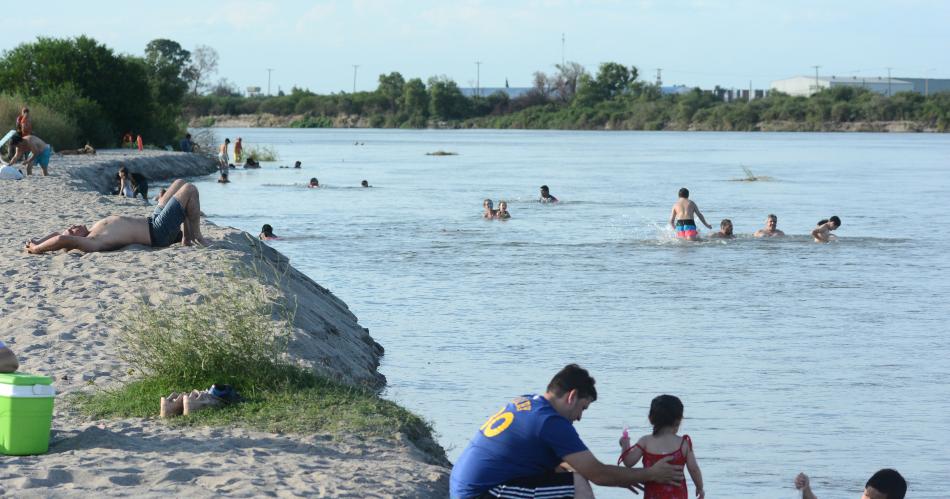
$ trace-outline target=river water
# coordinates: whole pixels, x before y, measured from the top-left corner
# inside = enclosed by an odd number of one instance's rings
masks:
[[[281,157],[258,170],[234,170],[227,186],[208,178],[200,181],[202,207],[213,221],[253,232],[268,222],[282,239],[271,243],[301,270],[343,299],[386,350],[381,370],[390,380],[385,395],[429,419],[453,460],[480,425],[512,396],[543,390],[551,376],[566,363],[579,362],[595,375],[600,397],[576,426],[595,456],[615,462],[622,427],[629,424],[632,436],[648,433],[649,400],[662,392],[680,396],[686,408],[682,431],[693,439],[709,497],[796,497],[791,481],[800,470],[810,474],[819,497],[858,497],[868,476],[880,467],[897,467],[911,483],[911,497],[946,497],[950,486],[950,344],[946,337],[950,315],[950,237],[941,225],[950,197],[950,136],[925,134],[871,134],[217,129],[219,138],[242,136],[246,146],[273,145]],[[673,239],[666,223],[678,189],[685,185],[711,224],[732,218],[738,239],[687,244]],[[818,220],[834,214],[842,218],[836,243],[814,244],[807,235]],[[481,199],[508,200],[510,221],[482,220]],[[785,239],[760,240],[750,237],[770,213],[776,213]],[[555,206],[536,203],[541,183],[563,201]],[[767,180],[741,183],[743,165]],[[602,497],[629,497],[629,491],[597,489]],[[324,188],[306,189],[309,178],[317,177]],[[437,149],[458,153],[453,156],[426,156]],[[301,170],[278,167],[302,160]]]

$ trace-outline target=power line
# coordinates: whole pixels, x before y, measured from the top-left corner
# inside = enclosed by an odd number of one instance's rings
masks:
[[[815,93],[818,93],[820,89],[819,82],[819,70],[821,67],[820,65],[816,65],[812,67],[815,69]]]

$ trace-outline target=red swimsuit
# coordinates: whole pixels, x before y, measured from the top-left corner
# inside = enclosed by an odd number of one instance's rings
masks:
[[[643,455],[643,462],[644,468],[649,468],[665,457],[672,456],[668,464],[684,466],[687,462],[686,456],[688,452],[684,452],[684,446],[691,452],[692,448],[691,438],[687,435],[684,435],[679,449],[671,453],[659,454],[654,454],[649,452],[641,446],[637,444],[627,449],[621,456],[620,461],[634,448],[639,448]],[[653,482],[646,482],[645,487],[644,499],[689,499],[688,490],[685,479],[678,485],[670,485]]]

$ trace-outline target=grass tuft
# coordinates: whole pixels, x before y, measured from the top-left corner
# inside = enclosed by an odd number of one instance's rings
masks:
[[[251,146],[246,148],[246,155],[248,158],[252,158],[258,161],[278,161],[279,156],[275,147],[267,145],[259,145],[257,146]]]

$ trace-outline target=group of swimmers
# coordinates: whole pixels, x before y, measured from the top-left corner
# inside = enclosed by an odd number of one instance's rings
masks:
[[[689,190],[684,187],[679,190],[678,194],[679,198],[673,205],[669,223],[676,233],[676,237],[690,241],[695,241],[700,239],[694,219],[696,216],[708,229],[712,229],[712,225],[708,224],[695,202],[689,199]],[[839,228],[841,224],[840,217],[832,216],[828,218],[820,220],[810,234],[816,242],[829,242],[836,237],[830,232]],[[777,216],[769,213],[764,227],[753,234],[755,238],[766,237],[781,237],[786,234],[777,228]],[[711,238],[730,239],[735,238],[733,231],[733,222],[729,219],[723,219],[720,224],[720,231],[710,235]]]
[[[494,209],[494,204],[490,198],[483,201],[483,218],[488,219],[498,219],[505,220],[511,218],[506,201],[502,200],[498,201],[498,208]],[[538,201],[541,203],[557,203],[558,199],[549,193],[549,189],[547,185],[542,185],[540,188],[541,195]]]

